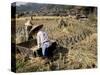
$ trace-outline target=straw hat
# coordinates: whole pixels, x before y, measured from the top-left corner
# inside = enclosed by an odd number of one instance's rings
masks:
[[[32,26],[31,22],[32,21],[28,19],[26,23],[25,22],[25,26]]]
[[[29,33],[29,34],[33,34],[35,32],[39,30],[43,27],[43,24],[39,25],[37,25],[32,27]]]
[[[30,19],[26,19],[25,27],[27,27],[27,29],[29,32],[32,27],[32,24]]]

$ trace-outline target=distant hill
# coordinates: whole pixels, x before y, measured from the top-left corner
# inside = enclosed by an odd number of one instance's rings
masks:
[[[46,4],[32,3],[27,3],[24,5],[20,5],[18,6],[14,3],[12,3],[12,7],[16,7],[16,12],[30,12],[31,11],[36,12],[40,11],[45,12],[47,11],[48,12],[60,11],[64,11],[68,9],[73,7],[73,6],[59,5],[50,4]]]
[[[74,15],[78,13],[79,15],[82,10],[83,14],[85,14],[83,13],[88,14],[94,11],[95,8],[92,7],[88,7],[84,6],[86,7],[80,6],[66,5],[52,4],[44,4],[40,3],[42,4],[36,3],[28,3],[22,2],[24,3],[19,2],[15,3],[17,2],[13,3],[12,4],[12,8],[16,8],[16,14],[20,14],[20,12],[22,16],[24,13],[24,16],[29,15],[36,15],[41,16],[39,15],[46,16],[44,15],[51,16],[65,16],[69,14],[70,12],[70,14],[74,14]]]
[[[47,5],[33,3],[28,3],[25,5],[16,6],[16,11],[19,12],[28,11],[26,12],[31,11],[35,11],[33,12],[41,10],[41,8],[42,8]]]

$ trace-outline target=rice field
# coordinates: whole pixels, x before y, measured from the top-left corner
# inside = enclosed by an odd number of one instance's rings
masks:
[[[16,72],[28,72],[45,71],[61,70],[78,69],[84,69],[97,68],[97,21],[96,16],[90,17],[84,20],[85,19],[79,19],[79,20],[74,17],[76,16],[68,16],[64,17],[56,16],[44,16],[46,17],[40,16],[36,16],[38,17],[32,17],[31,23],[32,21],[33,26],[35,25],[42,24],[44,25],[43,30],[47,32],[50,39],[52,40],[56,40],[57,44],[57,47],[53,53],[53,55],[52,59],[48,60],[44,60],[40,58],[42,57],[31,57],[31,59],[27,57],[24,58],[24,61],[20,53],[17,53],[16,56]],[[25,41],[24,27],[25,19],[30,17],[21,17],[16,19],[16,43],[23,42]],[[64,23],[61,23],[61,20],[62,18]]]

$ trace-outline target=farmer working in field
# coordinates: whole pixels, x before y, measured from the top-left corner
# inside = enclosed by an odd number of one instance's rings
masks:
[[[43,25],[36,25],[38,26],[34,26],[30,31],[30,34],[34,36],[33,34],[35,33],[37,36],[37,47],[42,49],[42,51],[43,57],[47,57],[48,55],[47,50],[50,45],[48,38],[48,37],[47,33],[42,30]]]
[[[25,26],[25,40],[28,41],[29,37],[29,32],[32,27],[32,24],[30,19],[26,19],[26,22],[24,26]]]

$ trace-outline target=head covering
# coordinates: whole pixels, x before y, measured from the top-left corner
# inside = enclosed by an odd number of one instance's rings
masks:
[[[31,21],[32,20],[27,20],[27,23],[26,21],[25,26],[32,26]]]
[[[32,29],[32,24],[30,19],[26,19],[25,28],[26,29],[28,30],[26,31],[30,31],[31,27]]]
[[[33,34],[35,32],[39,30],[43,27],[43,24],[39,25],[37,25],[32,27],[29,33],[29,34]]]

